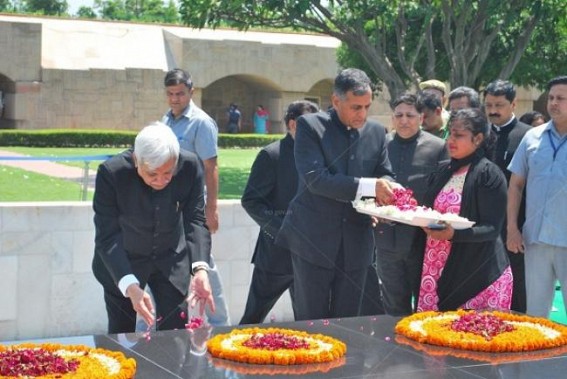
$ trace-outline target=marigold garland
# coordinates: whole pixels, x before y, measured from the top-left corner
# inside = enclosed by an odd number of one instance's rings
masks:
[[[233,361],[254,364],[294,365],[331,362],[343,356],[346,352],[346,345],[342,342],[331,337],[320,334],[309,334],[303,331],[275,328],[248,328],[246,329],[236,329],[227,334],[220,334],[213,337],[207,343],[208,350],[212,356]],[[289,346],[289,341],[293,341],[295,348],[284,348],[272,347],[268,350],[262,344],[256,347],[246,346],[248,340],[257,340],[263,336],[272,337],[278,343],[286,341],[282,346]],[[308,344],[308,348],[302,347],[304,342]],[[266,338],[261,338],[263,344]]]
[[[561,347],[521,353],[516,352],[504,353],[496,353],[460,350],[444,347],[424,344],[410,339],[404,336],[397,335],[395,341],[400,344],[410,346],[416,350],[424,352],[429,355],[442,357],[449,356],[459,358],[485,362],[495,365],[506,363],[521,362],[532,360],[538,360],[547,359],[567,353],[567,345]]]
[[[131,358],[126,358],[123,353],[99,348],[91,348],[83,345],[39,344],[24,343],[22,344],[8,346],[0,345],[0,352],[7,352],[17,350],[25,350],[27,349],[47,352],[54,355],[63,357],[67,361],[79,361],[78,366],[74,372],[69,372],[65,374],[55,373],[42,376],[36,378],[49,379],[53,378],[62,379],[68,378],[79,379],[130,379],[134,377],[136,370],[136,361]],[[10,379],[22,377],[23,376],[4,376],[0,375],[0,379]],[[104,364],[110,364],[115,367],[111,372],[108,366]],[[0,361],[0,365],[9,363]]]
[[[453,321],[472,314],[477,311],[458,310],[453,312],[427,312],[417,313],[404,318],[398,322],[395,329],[396,333],[400,334],[418,342],[464,350],[499,353],[508,352],[527,352],[558,347],[567,345],[567,327],[546,319],[497,311],[479,312],[481,314],[489,314],[513,326],[513,330],[504,331],[489,338],[472,332],[456,331],[451,326]]]
[[[326,373],[339,367],[343,366],[346,362],[346,358],[344,356],[330,362],[320,363],[316,363],[305,365],[290,365],[284,366],[280,365],[276,366],[272,365],[254,365],[226,360],[219,358],[209,358],[209,361],[217,368],[227,369],[241,375],[287,376],[298,375],[305,375],[315,373]]]

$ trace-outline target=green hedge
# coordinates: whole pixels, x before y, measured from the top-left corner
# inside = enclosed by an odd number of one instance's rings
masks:
[[[218,140],[218,144],[219,148],[247,148],[262,147],[272,142],[276,141],[280,139],[285,135],[281,134],[269,134],[265,135],[251,134],[220,134]]]
[[[127,147],[133,144],[137,131],[98,130],[63,130],[59,129],[27,130],[12,130],[0,130],[0,146],[56,147]],[[266,145],[283,137],[281,134],[266,135],[246,134],[220,134],[218,140],[218,146],[221,148],[246,148],[261,147]]]

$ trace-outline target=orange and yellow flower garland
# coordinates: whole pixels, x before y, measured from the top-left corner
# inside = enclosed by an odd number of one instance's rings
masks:
[[[42,350],[56,355],[61,356],[67,360],[77,360],[79,363],[76,371],[65,374],[54,374],[42,376],[41,378],[54,378],[63,379],[67,378],[80,379],[130,379],[134,377],[136,370],[136,361],[131,358],[126,358],[123,353],[99,348],[92,348],[82,345],[40,344],[42,345],[25,343],[24,344],[5,346],[0,345],[0,352],[12,351],[25,349]],[[117,366],[116,370],[110,371],[107,362]],[[12,379],[17,377],[11,376],[4,376],[0,375],[0,379]]]
[[[456,331],[451,328],[451,324],[454,320],[477,311],[458,310],[453,312],[427,312],[417,313],[404,318],[397,323],[395,332],[418,342],[464,350],[500,353],[505,352],[525,352],[558,347],[567,345],[567,327],[545,319],[496,311],[490,312],[480,312],[480,314],[487,313],[514,326],[513,330],[498,334],[488,339],[484,336],[468,332]]]
[[[523,362],[533,360],[540,360],[562,355],[567,353],[567,345],[561,347],[521,353],[516,352],[504,353],[498,353],[471,351],[454,349],[445,347],[425,344],[412,340],[404,336],[399,335],[394,339],[398,344],[410,346],[416,350],[425,352],[429,355],[443,357],[447,356],[478,361],[485,362],[495,365],[506,363],[519,362]]]
[[[244,363],[236,362],[218,358],[209,358],[209,361],[217,368],[227,369],[239,374],[244,375],[284,376],[298,376],[316,373],[326,373],[339,367],[343,366],[346,362],[346,358],[344,356],[340,358],[329,362],[308,364],[309,365],[276,365],[252,365]]]
[[[346,352],[346,344],[334,338],[319,334],[313,335],[303,331],[275,328],[248,328],[246,329],[236,329],[227,334],[220,334],[213,337],[207,343],[208,351],[215,357],[239,362],[255,364],[292,365],[331,362],[343,356]],[[275,336],[279,339],[290,339],[296,341],[300,347],[306,342],[308,347],[286,348],[267,348],[246,346],[248,341],[264,336]]]

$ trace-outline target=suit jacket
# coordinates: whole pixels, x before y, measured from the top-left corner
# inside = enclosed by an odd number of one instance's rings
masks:
[[[505,175],[508,183],[510,179],[511,173],[507,168],[511,161],[514,154],[526,132],[533,127],[519,121],[515,118],[506,126],[499,128],[492,126],[492,129],[496,136],[496,145],[494,150],[493,157],[490,157],[493,162],[500,168]]]
[[[496,136],[496,144],[493,155],[490,159],[502,170],[509,184],[511,173],[507,168],[511,161],[514,154],[526,132],[532,128],[532,126],[519,121],[515,116],[514,119],[506,126],[499,128],[492,126],[492,130]],[[517,223],[519,228],[521,228],[525,221],[525,192],[524,190],[519,210]],[[505,220],[501,235],[504,242],[506,241],[507,235],[506,220]]]
[[[346,270],[363,269],[372,263],[374,243],[370,217],[356,212],[351,203],[355,199],[361,177],[393,178],[385,142],[385,127],[373,121],[369,121],[360,129],[349,129],[341,123],[335,111],[331,109],[329,113],[322,112],[304,115],[298,118],[294,152],[299,178],[298,191],[291,203],[277,238],[276,243],[288,248],[294,253],[313,264],[330,269],[334,267],[341,244],[344,251],[344,266]]]
[[[387,142],[388,154],[393,170],[396,175],[396,181],[403,186],[412,190],[419,205],[423,205],[424,198],[427,187],[427,181],[428,175],[437,170],[441,162],[448,161],[449,157],[444,140],[429,133],[420,130],[417,134],[407,139],[402,138],[396,133],[387,134]],[[408,225],[379,223],[375,229],[376,247],[380,249],[399,252],[401,254],[409,254],[413,239],[418,228]]]
[[[270,144],[259,152],[252,166],[249,178],[241,200],[242,206],[246,211],[256,222],[260,226],[260,230],[252,259],[252,263],[262,270],[278,274],[292,274],[290,253],[288,249],[275,245],[275,238],[281,226],[290,202],[296,193],[298,180],[294,156],[294,141],[289,133],[285,138]]]
[[[211,243],[210,234],[205,224],[204,207],[204,186],[202,165],[195,154],[182,151],[171,181],[164,189],[157,191],[146,185],[138,174],[133,162],[133,150],[128,150],[111,158],[100,165],[97,173],[95,193],[93,201],[95,230],[95,252],[93,262],[93,272],[103,286],[117,285],[118,281],[127,274],[134,274],[143,286],[151,272],[157,269],[170,279],[171,283],[183,293],[187,293],[190,277],[191,262],[202,261],[209,262]]]

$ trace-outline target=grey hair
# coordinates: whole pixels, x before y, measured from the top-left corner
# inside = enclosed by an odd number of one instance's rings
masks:
[[[335,79],[333,91],[336,96],[345,101],[348,92],[351,91],[356,96],[362,96],[369,92],[372,92],[372,82],[364,71],[354,68],[348,68],[341,71]]]
[[[150,170],[154,170],[164,165],[172,159],[175,159],[175,164],[177,164],[179,157],[180,147],[178,139],[169,126],[166,125],[161,122],[153,122],[141,130],[135,138],[134,149],[134,154],[138,165],[146,165]]]

